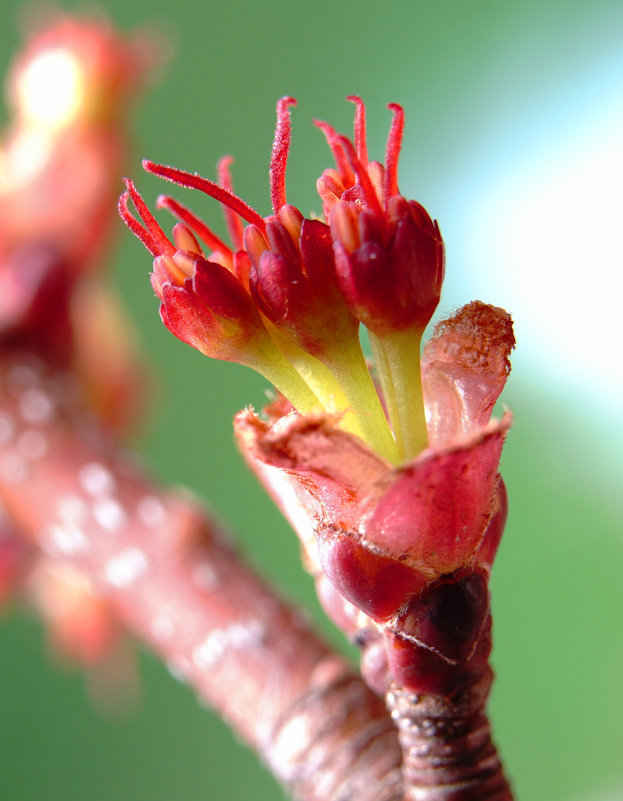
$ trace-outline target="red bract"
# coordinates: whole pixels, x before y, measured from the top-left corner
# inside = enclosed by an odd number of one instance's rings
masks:
[[[247,410],[236,417],[236,437],[245,456],[296,529],[304,544],[307,560],[321,585],[327,576],[337,594],[321,590],[330,614],[342,624],[357,619],[346,611],[351,603],[366,616],[346,626],[353,631],[376,622],[375,632],[384,632],[388,665],[393,677],[409,689],[438,691],[450,680],[437,663],[474,666],[471,660],[485,658],[486,647],[477,648],[488,613],[487,580],[506,516],[506,495],[498,470],[501,448],[511,419],[507,413],[500,421],[489,421],[491,410],[509,372],[508,355],[514,344],[510,317],[501,310],[476,301],[439,326],[423,357],[424,396],[432,445],[403,466],[393,468],[354,437],[335,428],[327,417],[260,420]],[[446,612],[453,606],[462,613],[454,633],[445,631]],[[413,671],[414,660],[439,678],[418,683],[423,671]]]

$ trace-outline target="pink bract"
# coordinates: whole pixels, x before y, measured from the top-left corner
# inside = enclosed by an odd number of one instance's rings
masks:
[[[438,326],[436,335],[424,350],[423,381],[431,445],[410,462],[394,468],[355,437],[339,429],[329,416],[274,415],[265,421],[248,409],[237,416],[234,428],[243,454],[299,534],[312,570],[317,576],[322,569],[342,596],[375,619],[387,619],[431,581],[465,567],[490,569],[506,515],[506,496],[498,470],[501,448],[511,420],[508,412],[498,421],[488,419],[509,372],[508,355],[514,344],[510,316],[502,310],[475,301]]]

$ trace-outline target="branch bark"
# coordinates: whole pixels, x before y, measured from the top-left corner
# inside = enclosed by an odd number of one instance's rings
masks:
[[[397,801],[402,798],[401,752],[396,731],[382,701],[312,631],[301,614],[275,595],[241,560],[210,517],[188,494],[168,492],[156,486],[85,409],[74,381],[49,370],[33,356],[6,356],[0,368],[0,498],[12,523],[27,537],[29,547],[41,550],[47,558],[80,570],[98,594],[107,600],[125,626],[164,659],[173,673],[191,684],[199,697],[210,704],[258,754],[295,797],[307,801]]]
[[[387,695],[387,703],[399,730],[399,736],[404,755],[405,801],[512,801],[512,794],[491,736],[490,726],[485,709],[493,674],[488,667],[475,684],[446,698],[438,695],[409,693],[396,685],[392,686]]]

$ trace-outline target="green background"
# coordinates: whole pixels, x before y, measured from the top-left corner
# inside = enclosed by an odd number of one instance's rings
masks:
[[[619,46],[623,32],[623,5],[601,0],[475,0],[273,3],[109,0],[100,4],[124,30],[149,22],[170,36],[175,52],[161,82],[137,107],[135,159],[128,169],[151,200],[160,189],[157,179],[139,174],[140,155],[213,176],[215,160],[224,153],[235,154],[234,178],[238,192],[262,213],[268,213],[267,170],[277,97],[291,93],[300,101],[293,113],[295,136],[288,176],[289,200],[306,212],[319,208],[313,182],[329,162],[323,138],[309,121],[317,116],[350,131],[353,107],[342,98],[356,92],[368,101],[371,152],[380,158],[389,121],[386,102],[402,102],[408,116],[401,184],[439,219],[447,242],[449,286],[443,309],[471,300],[475,292],[468,265],[460,259],[461,228],[452,198],[478,192],[478,177],[498,171],[500,153],[512,153],[518,129],[536,139],[581,96],[592,96],[602,88],[592,70]],[[580,403],[560,373],[532,370],[530,352],[522,354],[520,340],[517,366],[504,397],[516,419],[501,465],[510,493],[511,517],[493,576],[496,683],[491,705],[495,731],[519,798],[525,801],[598,801],[623,798],[621,655],[621,433],[607,406],[600,408],[598,390]],[[227,730],[147,654],[141,655],[142,691],[138,704],[112,719],[91,710],[81,676],[49,665],[39,625],[26,614],[13,609],[0,628],[0,797],[9,801],[135,801],[279,799],[282,791]],[[232,414],[248,403],[262,404],[264,382],[235,365],[210,362],[172,338],[160,324],[148,280],[149,256],[120,226],[114,273],[157,376],[152,410],[137,441],[159,479],[188,485],[213,504],[255,562],[289,594],[317,612],[309,580],[301,577],[295,539],[241,463],[231,439]],[[5,0],[0,38],[0,63],[5,68],[18,41],[19,3]],[[211,221],[218,220],[218,208],[207,200],[195,208]],[[590,336],[575,322],[568,338]],[[482,250],[488,249],[486,220],[482,227]],[[518,329],[530,329],[530,319],[517,319]],[[335,643],[341,638],[321,623]]]

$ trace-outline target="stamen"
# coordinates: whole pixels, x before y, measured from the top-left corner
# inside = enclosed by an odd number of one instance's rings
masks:
[[[124,180],[129,194],[146,228],[150,235],[152,242],[156,249],[156,251],[153,255],[165,254],[172,255],[176,250],[175,246],[171,243],[136,189],[132,181],[126,178]]]
[[[230,237],[235,250],[238,251],[243,248],[243,235],[244,227],[241,218],[226,205],[223,205],[223,211],[225,220]],[[233,157],[226,155],[221,158],[217,163],[217,175],[219,184],[227,191],[233,194],[233,185],[229,165],[234,161]]]
[[[376,161],[373,161],[368,164],[367,171],[371,181],[376,191],[377,197],[382,198],[384,197],[385,184],[385,169],[382,164]]]
[[[341,141],[343,137],[340,137],[332,126],[325,122],[320,120],[313,120],[314,123],[324,134],[330,149],[334,157],[340,178],[345,187],[351,187],[355,182],[355,176],[345,152]]]
[[[359,160],[364,166],[368,166],[368,158],[366,134],[366,113],[365,104],[359,96],[350,95],[345,99],[356,104],[356,111],[354,125],[354,130],[355,146]]]
[[[304,218],[300,211],[293,206],[287,204],[281,208],[278,216],[281,222],[290,235],[294,245],[298,248],[302,225]]]
[[[183,274],[185,278],[192,278],[195,271],[195,266],[197,259],[192,254],[178,250],[173,256],[172,260],[179,271]]]
[[[182,223],[177,223],[173,228],[173,240],[179,251],[187,251],[203,257],[203,252],[197,240],[191,230],[187,226]]]
[[[144,228],[132,214],[129,209],[128,203],[129,199],[129,192],[125,191],[119,198],[118,203],[118,211],[123,221],[131,231],[143,244],[153,257],[157,257],[160,252],[148,231]]]
[[[291,128],[289,107],[297,104],[293,97],[282,97],[277,104],[277,120],[269,170],[271,201],[274,214],[278,214],[280,208],[286,204],[285,175],[288,155],[291,139]]]
[[[330,224],[334,241],[339,242],[345,249],[350,254],[354,253],[361,245],[361,239],[359,231],[357,207],[353,204],[349,204],[341,202],[335,205],[331,213]]]
[[[267,238],[270,249],[272,253],[286,259],[290,265],[300,271],[302,268],[302,258],[298,244],[298,240],[294,242],[290,234],[283,224],[278,219],[274,217],[267,222]]]
[[[163,296],[162,287],[166,284],[172,284],[178,286],[182,286],[189,275],[180,268],[175,262],[172,257],[166,256],[157,256],[153,261],[152,285],[158,296],[162,301]]]
[[[366,169],[358,159],[352,144],[346,137],[340,136],[339,139],[346,152],[356,174],[358,183],[363,191],[367,204],[372,211],[382,219],[383,213],[379,199]]]
[[[239,250],[234,254],[233,265],[233,273],[247,292],[249,291],[249,277],[252,264],[250,257],[244,250]]]
[[[331,168],[324,170],[318,181],[326,190],[332,192],[338,200],[340,199],[345,190],[344,186],[341,182],[341,178],[337,170]]]
[[[316,189],[322,201],[325,218],[328,221],[331,211],[334,206],[341,198],[343,191],[343,187],[334,180],[331,176],[326,174],[329,171],[325,171],[321,177],[316,181]]]
[[[386,206],[389,199],[399,193],[398,186],[398,161],[402,143],[404,124],[404,110],[399,104],[391,103],[387,106],[393,113],[393,117],[387,141],[385,167],[386,167],[384,200]]]
[[[155,163],[146,159],[142,162],[144,170],[187,188],[196,188],[230,208],[248,222],[257,225],[263,231],[265,227],[263,218],[252,208],[242,200],[216,183],[200,176],[183,170]]]
[[[165,195],[161,195],[157,198],[156,207],[165,209],[182,222],[194,230],[211,251],[217,251],[231,258],[232,252],[230,248],[215,234],[211,230],[206,224],[189,209],[172,197]]]
[[[243,237],[244,243],[244,248],[248,254],[253,264],[257,270],[262,252],[268,250],[268,244],[264,236],[256,226],[251,225],[246,227]]]

